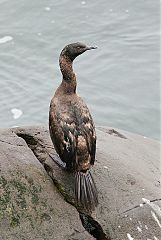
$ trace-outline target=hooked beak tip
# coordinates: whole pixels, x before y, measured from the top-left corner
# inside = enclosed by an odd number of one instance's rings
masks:
[[[86,51],[87,50],[97,49],[97,47],[95,46],[90,46],[92,47],[87,47]]]

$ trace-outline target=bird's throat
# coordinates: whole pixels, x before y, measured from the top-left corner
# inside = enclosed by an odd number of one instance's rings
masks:
[[[59,63],[61,72],[62,72],[63,79],[62,82],[62,88],[63,88],[65,93],[75,93],[76,91],[76,76],[73,70],[72,63],[73,63],[68,57],[64,56],[60,56]]]

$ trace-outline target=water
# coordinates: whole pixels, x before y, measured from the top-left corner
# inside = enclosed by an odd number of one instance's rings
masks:
[[[58,65],[58,59],[61,49],[68,43],[79,41],[91,45],[97,45],[98,49],[85,53],[76,59],[74,65],[74,69],[77,74],[78,84],[78,93],[84,98],[90,109],[96,125],[103,125],[120,128],[158,139],[160,138],[159,85],[159,2],[148,0],[141,0],[137,1],[133,0],[116,0],[112,1],[106,0],[95,1],[53,0],[20,0],[0,0],[0,111],[0,127],[5,127],[43,124],[48,122],[48,109],[50,100],[56,88],[59,84],[61,80],[61,76]],[[17,118],[14,112],[20,112]]]

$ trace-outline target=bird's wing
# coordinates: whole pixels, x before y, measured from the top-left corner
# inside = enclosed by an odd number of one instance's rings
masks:
[[[83,122],[84,136],[85,136],[88,148],[88,151],[90,155],[91,159],[90,163],[93,165],[95,161],[96,144],[96,136],[95,127],[91,116],[89,112],[90,111],[86,111],[86,114],[83,114],[83,119],[82,117]]]
[[[60,109],[58,109],[53,112],[50,111],[49,118],[50,134],[54,144],[56,150],[62,160],[66,163],[69,168],[75,169],[77,162],[76,164],[77,150],[78,140],[78,136],[83,136],[86,140],[88,152],[91,158],[90,162],[93,166],[95,160],[96,142],[96,137],[94,124],[92,118],[88,109],[86,105],[82,102],[81,103],[81,107],[77,104],[68,105],[68,109],[65,110],[60,113]]]
[[[91,115],[89,110],[87,106],[82,99],[83,98],[78,97],[78,104],[75,105],[75,109],[76,121],[80,127],[81,133],[86,140],[87,145],[88,149],[88,153],[90,156],[91,159],[89,163],[93,165],[95,161],[96,143],[96,135],[94,123]],[[79,130],[79,127],[78,128]]]
[[[51,138],[55,147],[56,150],[60,157],[62,161],[66,163],[67,167],[67,168],[74,169],[75,160],[76,156],[77,134],[76,126],[74,121],[73,120],[72,116],[66,116],[68,115],[64,113],[59,114],[59,111],[51,112],[50,110],[49,117],[49,126]]]

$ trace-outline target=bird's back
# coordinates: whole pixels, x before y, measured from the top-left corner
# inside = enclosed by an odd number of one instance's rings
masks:
[[[73,94],[66,96],[60,94],[55,94],[51,102],[49,116],[49,121],[50,131],[51,137],[57,152],[60,156],[61,160],[65,162],[69,168],[85,171],[89,168],[91,164],[94,164],[95,157],[96,143],[95,127],[90,113],[88,108],[81,98],[77,94]]]

